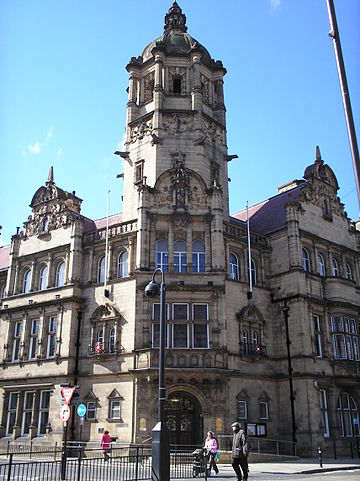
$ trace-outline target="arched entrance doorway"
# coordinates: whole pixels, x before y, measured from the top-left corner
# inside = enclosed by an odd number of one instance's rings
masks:
[[[197,399],[188,393],[180,392],[174,392],[169,395],[165,409],[165,421],[170,433],[170,444],[187,445],[197,445],[203,443],[203,418],[200,405]]]

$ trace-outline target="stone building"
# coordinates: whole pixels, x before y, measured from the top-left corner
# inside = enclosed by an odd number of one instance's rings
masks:
[[[360,386],[359,319],[360,301],[359,232],[347,216],[338,196],[337,179],[316,148],[316,159],[304,172],[303,178],[281,186],[275,196],[249,208],[251,253],[249,257],[246,211],[229,215],[227,164],[232,158],[227,149],[223,80],[226,71],[221,62],[213,60],[206,48],[187,33],[186,18],[175,1],[165,16],[164,33],[145,48],[141,56],[132,58],[127,66],[129,82],[124,151],[115,152],[124,159],[123,213],[94,221],[81,215],[81,198],[56,186],[52,167],[46,183],[32,196],[30,217],[13,237],[10,245],[0,248],[1,321],[0,442],[11,440],[21,443],[31,440],[54,443],[62,440],[60,384],[80,385],[79,399],[88,406],[82,434],[84,440],[97,440],[105,428],[120,442],[146,442],[157,419],[158,377],[159,301],[146,299],[143,292],[157,266],[164,270],[166,285],[166,382],[168,396],[165,413],[173,444],[200,444],[207,430],[214,430],[218,435],[229,434],[232,421],[239,420],[252,436],[296,441],[299,454],[314,455],[319,444],[329,450],[336,439],[339,452],[359,435]],[[79,436],[79,419],[72,407],[69,435],[73,440]]]

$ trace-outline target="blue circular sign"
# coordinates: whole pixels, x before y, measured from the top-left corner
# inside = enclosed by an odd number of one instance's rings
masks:
[[[77,414],[81,417],[85,416],[86,412],[86,410],[87,410],[85,405],[83,404],[79,404],[77,408]]]

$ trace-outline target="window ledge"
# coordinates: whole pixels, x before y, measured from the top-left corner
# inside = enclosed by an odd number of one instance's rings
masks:
[[[124,425],[124,421],[121,418],[117,419],[110,418],[106,418],[106,421],[110,423],[123,423]]]

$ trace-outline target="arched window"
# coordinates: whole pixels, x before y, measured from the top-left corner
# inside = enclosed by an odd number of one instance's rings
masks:
[[[192,245],[192,272],[205,272],[205,245],[200,241],[194,241]]]
[[[322,256],[319,252],[317,256],[318,262],[318,272],[320,275],[321,276],[325,276],[326,274],[325,268],[325,264],[323,256]]]
[[[238,259],[236,255],[234,253],[230,252],[230,263],[229,261],[230,267],[230,278],[234,280],[239,280],[239,272]]]
[[[123,278],[128,276],[128,253],[126,250],[119,255],[118,262],[118,278]]]
[[[62,261],[58,264],[56,271],[56,281],[55,283],[56,287],[60,287],[64,285],[65,281],[65,263],[66,262]]]
[[[103,352],[104,348],[103,344],[104,340],[103,329],[99,329],[97,332],[96,337],[95,350],[95,354],[100,354]]]
[[[156,268],[160,268],[165,272],[169,271],[168,270],[168,244],[166,240],[160,240],[156,241],[155,249],[156,257]]]
[[[346,262],[345,264],[346,272],[346,278],[350,280],[352,280],[353,279],[352,268],[350,264],[351,263]]]
[[[339,270],[337,260],[334,258],[332,258],[332,270],[333,276],[338,277],[339,275]]]
[[[306,248],[302,248],[302,263],[304,271],[309,272],[310,272],[311,268],[310,267],[310,257],[309,253]]]
[[[338,399],[337,406],[336,410],[337,410],[338,425],[341,427],[342,437],[355,437],[360,435],[359,424],[359,416],[358,407],[354,399],[349,393],[342,392]]]
[[[254,346],[254,350],[258,344],[258,335],[257,331],[253,330],[252,333],[252,341]]]
[[[256,264],[254,260],[255,259],[251,259],[251,274],[252,284],[254,287],[257,283],[257,273]]]
[[[47,288],[48,269],[49,268],[45,265],[40,269],[39,278],[39,284],[38,288],[39,290],[43,290]]]
[[[29,268],[27,268],[24,273],[23,279],[22,292],[23,293],[27,293],[30,291],[31,279],[31,269]]]
[[[6,284],[5,284],[1,287],[0,294],[0,299],[3,299],[5,297],[6,291]]]
[[[110,329],[109,334],[109,351],[110,353],[114,353],[115,351],[115,329],[114,327]]]
[[[243,350],[244,354],[248,354],[249,350],[249,337],[248,332],[245,328],[242,332],[242,334]]]
[[[187,268],[187,246],[185,242],[180,240],[179,240],[174,243],[174,272],[186,272]]]
[[[105,256],[102,256],[99,260],[98,264],[97,281],[97,282],[102,283],[104,283],[105,277]]]

